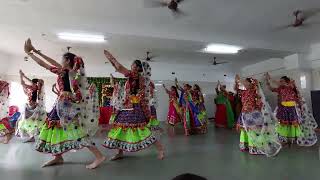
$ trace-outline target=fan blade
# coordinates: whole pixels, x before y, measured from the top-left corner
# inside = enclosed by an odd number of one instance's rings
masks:
[[[145,0],[144,3],[144,7],[149,8],[155,8],[166,7],[167,5],[167,3],[159,1],[151,0]]]
[[[226,64],[230,62],[217,62],[216,65],[221,64]]]
[[[311,9],[302,10],[301,12],[302,13],[301,15],[301,19],[302,17],[305,21],[306,20],[314,16],[315,16],[320,13],[320,8],[313,8]]]
[[[186,1],[184,0],[176,0],[177,3],[180,3]]]
[[[280,31],[288,29],[294,26],[291,24],[289,25],[280,26],[273,28],[272,27],[272,31]]]
[[[180,18],[184,16],[188,16],[187,15],[186,13],[182,11],[178,8],[177,10],[170,10],[172,11],[172,15],[176,18]]]
[[[148,57],[151,59],[153,59],[159,57],[157,55],[153,55]]]

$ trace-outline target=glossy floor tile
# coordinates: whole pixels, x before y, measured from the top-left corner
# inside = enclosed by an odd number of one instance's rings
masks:
[[[16,138],[8,145],[0,145],[0,180],[72,180],[114,180],[168,180],[177,175],[183,173],[195,173],[206,177],[212,180],[235,180],[240,179],[251,180],[298,180],[319,179],[320,175],[320,166],[318,145],[310,148],[295,147],[283,149],[277,157],[269,158],[262,156],[253,156],[243,153],[238,150],[238,142],[239,136],[237,132],[223,129],[215,129],[210,125],[208,134],[188,137],[184,136],[182,127],[173,128],[163,125],[165,132],[161,139],[166,146],[166,159],[162,161],[157,160],[156,155],[156,151],[154,147],[141,152],[127,154],[127,158],[114,162],[107,161],[99,168],[95,170],[86,170],[84,165],[94,159],[91,154],[86,150],[82,150],[77,152],[70,152],[65,155],[66,164],[59,166],[45,168],[41,168],[41,165],[50,158],[50,155],[41,154],[33,150],[33,144],[23,144],[20,140]],[[116,152],[103,148],[99,147],[108,158]],[[97,138],[96,141],[102,144],[103,138]]]

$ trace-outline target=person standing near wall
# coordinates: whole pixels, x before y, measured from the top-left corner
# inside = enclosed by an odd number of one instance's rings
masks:
[[[230,95],[226,89],[226,85],[221,84],[219,80],[217,86],[215,90],[216,90],[217,95],[215,99],[216,108],[215,121],[215,127],[222,128],[233,128],[235,124],[235,122],[233,110],[232,105],[230,102]]]
[[[304,99],[301,95],[293,80],[286,76],[281,77],[279,83],[277,81],[278,87],[273,87],[271,84],[271,77],[268,72],[265,74],[267,85],[271,91],[278,94],[278,105],[275,111],[276,113],[276,117],[279,121],[279,125],[277,127],[278,138],[283,145],[288,145],[297,144],[300,146],[310,146],[314,145],[317,141],[317,136],[314,130],[317,128],[317,124],[311,112],[308,108]]]

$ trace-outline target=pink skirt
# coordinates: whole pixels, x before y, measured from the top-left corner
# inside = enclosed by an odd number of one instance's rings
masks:
[[[180,114],[180,112],[178,104],[172,101],[171,101],[169,105],[169,109],[167,117],[168,123],[172,125],[175,125],[181,121]]]

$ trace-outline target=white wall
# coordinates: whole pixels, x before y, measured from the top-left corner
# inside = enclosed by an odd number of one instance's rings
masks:
[[[172,62],[167,59],[158,60],[154,62],[150,62],[152,69],[152,79],[157,80],[172,80],[176,77],[182,81],[192,81],[213,82],[217,82],[218,80],[225,79],[224,75],[227,75],[227,77],[234,77],[235,73],[233,67],[228,65],[214,66],[209,65],[201,63],[197,64],[197,63],[192,64],[188,63],[181,63],[177,64],[173,58]],[[50,73],[46,70],[35,63],[34,61],[30,60],[26,62],[23,56],[14,56],[2,58],[0,53],[0,63],[6,64],[11,63],[5,67],[0,67],[6,70],[0,71],[0,75],[18,75],[19,69],[21,69],[27,73],[32,75],[41,76],[54,76],[54,74]],[[105,77],[110,75],[110,73],[114,74],[117,77],[124,77],[120,74],[116,73],[114,68],[109,64],[104,64],[104,59],[101,60],[101,63],[97,63],[97,61],[91,61],[89,57],[88,60],[84,58],[86,66],[87,76],[94,77]],[[132,61],[123,59],[122,61],[127,68],[130,68]],[[173,76],[172,72],[176,72]]]
[[[5,53],[1,52],[0,53],[0,65],[1,63],[0,68],[0,79],[2,74],[3,75],[7,73],[7,70],[10,66],[11,61],[9,60],[11,60],[11,56]]]

